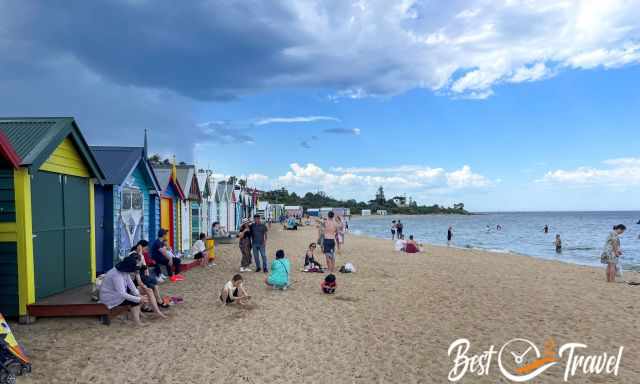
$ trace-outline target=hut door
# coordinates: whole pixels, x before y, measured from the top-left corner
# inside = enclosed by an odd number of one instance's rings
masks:
[[[172,211],[173,209],[172,204],[172,200],[167,198],[161,198],[161,228],[162,228],[168,231],[169,240],[169,244],[173,247],[173,223],[172,225],[173,219]]]
[[[91,278],[90,229],[89,200],[89,179],[40,171],[33,176],[31,183],[32,200],[33,234],[36,293],[36,298],[42,298],[76,287],[89,283]]]
[[[65,287],[64,242],[64,223],[62,175],[53,173],[38,171],[31,179],[33,237],[36,298],[42,298],[63,291]]]
[[[71,176],[63,176],[64,181],[63,185],[64,203],[65,231],[65,289],[81,286],[90,282],[91,278],[90,225],[89,200],[89,186],[88,179]]]
[[[119,256],[122,257],[126,256],[131,247],[143,238],[143,196],[141,190],[134,188],[124,188],[122,192],[122,198],[119,223],[120,229]]]

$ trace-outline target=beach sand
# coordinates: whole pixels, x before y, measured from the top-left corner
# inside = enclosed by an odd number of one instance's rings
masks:
[[[425,253],[408,255],[394,252],[392,242],[348,235],[337,265],[350,261],[357,267],[357,274],[337,274],[338,291],[332,296],[322,294],[319,287],[323,274],[300,273],[305,247],[317,237],[314,228],[286,231],[273,224],[267,249],[271,259],[279,247],[292,259],[294,286],[285,292],[264,288],[264,274],[244,273],[245,284],[253,298],[249,308],[223,307],[217,299],[221,287],[238,270],[240,257],[237,245],[221,245],[216,249],[218,266],[210,269],[197,268],[186,273],[186,281],[161,285],[162,294],[181,295],[186,302],[171,309],[169,321],[149,319],[150,325],[141,329],[115,319],[111,326],[103,326],[92,318],[40,319],[31,326],[12,324],[15,334],[33,359],[33,372],[18,383],[434,383],[446,383],[452,364],[446,349],[457,338],[469,338],[472,353],[480,353],[494,344],[496,349],[512,338],[527,338],[541,348],[549,336],[559,344],[577,341],[588,345],[589,353],[617,353],[619,345],[625,347],[618,377],[578,375],[568,381],[579,383],[640,383],[640,287],[605,283],[603,270],[520,256],[428,246]],[[494,357],[488,375],[480,377],[467,373],[461,383],[505,383]],[[561,383],[565,365],[552,367],[531,383]]]

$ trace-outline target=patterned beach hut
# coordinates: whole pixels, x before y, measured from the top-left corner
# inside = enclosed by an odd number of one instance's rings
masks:
[[[160,227],[167,230],[168,243],[172,248],[176,249],[180,241],[175,239],[181,239],[180,216],[180,209],[181,201],[185,200],[185,195],[181,187],[177,182],[176,167],[166,164],[153,164],[152,167],[160,186],[161,191],[160,196]],[[156,234],[152,237],[155,238]]]
[[[96,211],[96,241],[97,273],[104,273],[113,267],[114,263],[127,255],[131,247],[141,239],[152,240],[156,237],[159,227],[160,187],[146,155],[146,149],[142,147],[117,147],[93,146],[91,148],[101,168],[105,174],[104,185],[95,185]]]
[[[177,167],[177,176],[178,182],[185,194],[183,201],[181,203],[181,224],[182,234],[181,243],[177,250],[184,252],[188,252],[200,232],[200,214],[201,194],[200,189],[196,175],[195,166],[191,165],[181,165]]]
[[[0,312],[10,316],[29,316],[29,306],[37,301],[77,287],[88,286],[96,277],[94,210],[94,183],[102,181],[103,174],[73,117],[57,118],[0,118],[0,144],[3,154],[0,178]]]
[[[228,216],[229,204],[229,195],[227,192],[227,183],[224,181],[222,181],[217,184],[216,193],[216,200],[218,208],[218,221],[221,227],[223,227],[229,231],[228,223],[229,224]]]
[[[209,235],[212,222],[210,218],[211,212],[211,202],[213,201],[215,193],[212,194],[210,182],[211,175],[209,170],[199,170],[197,174],[198,185],[200,186],[202,199],[201,198],[200,213],[200,231],[208,235]]]

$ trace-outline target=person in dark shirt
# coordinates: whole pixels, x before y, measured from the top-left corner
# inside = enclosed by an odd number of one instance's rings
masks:
[[[160,276],[161,272],[161,265],[164,265],[167,271],[167,275],[172,282],[184,280],[184,278],[180,273],[180,259],[176,257],[167,249],[164,237],[168,231],[164,229],[160,229],[158,232],[158,238],[152,243],[151,250],[151,258],[156,262],[155,271],[156,275]],[[174,275],[173,268],[175,268],[175,273]]]
[[[254,215],[254,223],[250,227],[252,247],[253,254],[256,267],[256,272],[264,271],[264,273],[268,273],[268,263],[266,251],[267,235],[268,229],[261,221],[260,215]]]

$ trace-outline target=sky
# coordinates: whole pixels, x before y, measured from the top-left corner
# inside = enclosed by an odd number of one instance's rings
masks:
[[[0,2],[0,116],[74,116],[91,145],[141,145],[145,128],[149,133],[150,152],[213,169],[219,179],[235,174],[260,189],[285,188],[299,193],[322,191],[337,198],[371,199],[381,184],[389,197],[402,194],[422,204],[450,205],[461,201],[472,211],[593,210],[640,210],[640,1],[538,1],[528,0],[480,1],[372,0],[192,1],[179,4],[143,0],[83,1],[34,1],[4,0]]]

